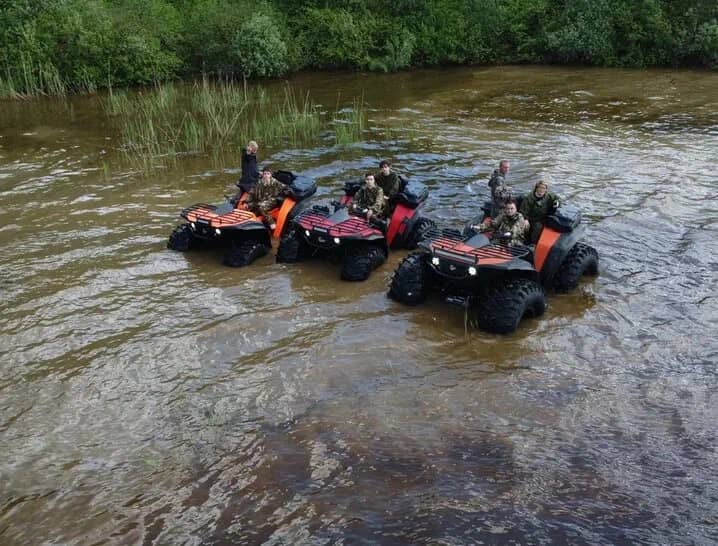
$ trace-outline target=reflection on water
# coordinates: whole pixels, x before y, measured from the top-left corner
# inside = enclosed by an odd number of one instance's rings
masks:
[[[540,175],[548,174],[554,190],[583,207],[590,241],[601,254],[601,274],[569,295],[550,295],[548,313],[505,338],[465,329],[462,311],[436,300],[414,309],[386,299],[387,280],[405,252],[396,252],[365,284],[342,283],[336,267],[314,262],[277,266],[269,255],[245,270],[225,269],[216,253],[177,254],[163,247],[182,206],[221,197],[237,177],[238,163],[193,156],[147,180],[131,171],[116,151],[117,137],[94,97],[0,103],[0,427],[5,455],[0,462],[0,542],[4,544],[74,543],[78,544],[521,543],[710,543],[718,538],[716,471],[716,236],[718,212],[714,172],[718,137],[718,75],[706,72],[635,71],[502,67],[489,69],[433,70],[391,75],[305,74],[291,82],[323,105],[364,93],[372,127],[363,143],[337,149],[329,135],[311,149],[284,149],[266,142],[259,154],[268,162],[317,177],[321,200],[337,196],[341,181],[375,167],[382,156],[432,188],[426,213],[458,228],[485,197],[487,176],[500,158],[512,159],[511,184],[526,191]]]

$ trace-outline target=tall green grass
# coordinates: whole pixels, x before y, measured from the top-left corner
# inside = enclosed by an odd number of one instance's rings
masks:
[[[332,123],[333,124],[336,144],[340,146],[344,146],[356,142],[361,141],[364,130],[366,126],[366,115],[363,98],[353,100],[352,106],[341,109],[337,106],[337,111]]]
[[[176,86],[170,83],[135,92],[110,90],[103,103],[106,114],[117,123],[121,137],[121,151],[148,172],[155,166],[174,164],[183,155],[208,153],[215,157],[240,150],[250,139],[292,146],[310,145],[316,142],[321,132],[331,124],[342,134],[336,140],[346,143],[360,139],[365,126],[363,102],[355,100],[352,106],[327,119],[308,96],[298,94],[288,85],[279,93],[271,93],[265,88],[248,86],[232,81],[211,81],[206,78],[189,86]]]

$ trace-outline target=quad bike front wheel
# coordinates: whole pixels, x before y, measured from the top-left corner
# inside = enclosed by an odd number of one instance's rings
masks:
[[[349,281],[362,281],[368,278],[372,270],[380,266],[386,260],[386,253],[384,249],[375,245],[364,245],[350,248],[342,260],[341,279]]]
[[[276,263],[293,263],[302,261],[310,254],[311,249],[308,245],[297,232],[296,230],[292,230],[285,235],[280,240],[277,252],[276,259]]]
[[[596,275],[598,272],[598,253],[593,247],[579,242],[572,247],[564,259],[559,268],[554,279],[553,288],[559,292],[567,292],[576,288],[580,279],[584,275]]]
[[[191,249],[195,246],[196,240],[190,225],[187,223],[176,227],[170,235],[167,244],[167,248],[181,252],[185,252]]]
[[[403,259],[396,270],[392,279],[388,295],[391,298],[401,303],[409,305],[417,305],[425,300],[428,290],[429,273],[425,257],[423,253],[414,253]]]
[[[248,241],[234,242],[225,255],[223,262],[226,265],[232,267],[241,267],[249,265],[258,258],[267,254],[270,249],[267,245],[257,241]]]
[[[539,317],[545,312],[546,306],[545,292],[542,286],[534,280],[523,278],[509,278],[501,280],[489,289],[484,297],[479,298],[476,304],[476,316],[479,328],[490,333],[507,334],[515,331],[523,317]]]

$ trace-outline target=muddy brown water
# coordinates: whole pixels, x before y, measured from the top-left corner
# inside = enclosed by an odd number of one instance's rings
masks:
[[[328,108],[363,93],[371,124],[363,142],[337,149],[327,135],[301,150],[262,142],[261,160],[316,176],[322,200],[339,195],[339,184],[391,157],[399,171],[425,182],[432,189],[425,211],[439,221],[457,227],[478,209],[490,171],[501,157],[512,160],[511,184],[525,190],[544,173],[560,195],[584,208],[588,240],[600,253],[600,274],[569,295],[550,295],[546,316],[524,322],[515,334],[501,338],[465,328],[462,312],[437,300],[409,309],[384,296],[391,272],[406,252],[397,252],[364,284],[341,283],[337,267],[320,263],[277,266],[269,255],[245,270],[224,268],[217,253],[180,254],[164,249],[180,208],[195,202],[220,200],[238,176],[238,162],[221,165],[207,157],[190,157],[145,179],[121,161],[116,128],[103,116],[97,97],[0,103],[0,544],[710,544],[718,540],[717,361],[718,73],[685,71],[639,71],[501,67],[420,71],[393,75],[305,74],[291,81]]]

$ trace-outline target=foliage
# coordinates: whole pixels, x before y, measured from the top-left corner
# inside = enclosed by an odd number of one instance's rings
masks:
[[[324,0],[6,0],[0,3],[0,93],[8,95],[92,91],[100,87],[146,84],[200,73],[251,78],[276,77],[303,68],[392,71],[414,66],[479,63],[529,62],[574,63],[604,66],[701,66],[718,68],[718,3],[714,0],[482,0],[337,0],[330,2]]]

